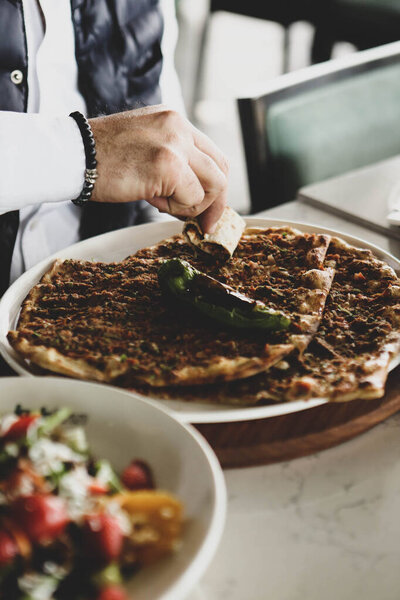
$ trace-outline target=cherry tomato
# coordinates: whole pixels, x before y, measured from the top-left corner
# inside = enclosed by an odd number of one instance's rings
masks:
[[[18,524],[25,532],[32,542],[37,543],[47,543],[52,541],[65,531],[64,530],[69,521],[65,502],[62,498],[49,494],[35,494],[37,495],[21,496],[13,503],[12,510],[13,516]]]
[[[102,589],[96,599],[97,600],[129,600],[127,595],[125,591],[121,586],[117,585],[111,585]]]
[[[4,433],[2,437],[5,442],[15,441],[27,435],[28,428],[38,419],[38,415],[22,415],[18,420],[14,422],[8,430]]]
[[[131,462],[129,466],[125,468],[121,476],[121,480],[124,486],[129,490],[150,489],[154,488],[153,480],[151,470],[145,462],[138,460],[136,460]]]
[[[13,561],[18,554],[18,547],[13,537],[6,531],[0,529],[0,568],[8,564]]]
[[[87,554],[92,558],[108,563],[118,558],[122,550],[123,538],[123,534],[117,518],[111,515],[104,513],[96,513],[85,517],[83,528],[84,534],[84,543]]]

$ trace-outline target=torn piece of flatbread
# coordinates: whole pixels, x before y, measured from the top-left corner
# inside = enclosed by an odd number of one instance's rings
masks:
[[[235,250],[246,225],[242,217],[230,207],[226,207],[222,215],[217,224],[214,232],[210,234],[204,234],[197,219],[189,220],[185,222],[183,229],[183,233],[188,242],[200,250],[222,260],[228,260],[233,254]]]

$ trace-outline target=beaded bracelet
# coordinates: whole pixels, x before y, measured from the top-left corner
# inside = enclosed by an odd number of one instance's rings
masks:
[[[95,142],[93,134],[89,123],[86,117],[78,111],[71,112],[69,116],[73,118],[77,124],[81,133],[84,147],[86,160],[85,177],[83,188],[80,194],[77,198],[71,201],[76,205],[81,206],[90,200],[98,174],[97,171],[97,166]]]

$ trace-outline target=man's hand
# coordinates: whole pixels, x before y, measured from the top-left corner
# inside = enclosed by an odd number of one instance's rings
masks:
[[[99,174],[91,200],[99,202],[125,202],[144,199],[160,210],[180,218],[199,216],[204,232],[211,232],[226,206],[226,197],[228,165],[224,156],[211,140],[178,113],[161,106],[154,106],[89,120],[95,139]]]

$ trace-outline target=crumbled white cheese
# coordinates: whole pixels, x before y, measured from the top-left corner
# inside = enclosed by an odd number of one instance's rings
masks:
[[[93,502],[88,491],[88,487],[92,481],[92,479],[84,466],[76,466],[75,468],[68,472],[60,479],[59,486],[59,496],[66,500],[69,516],[74,520],[79,520],[85,512],[89,512],[92,506]]]
[[[61,440],[65,443],[75,451],[81,453],[86,453],[88,450],[88,445],[85,432],[83,427],[74,427],[72,428],[66,428],[62,431],[61,436]]]
[[[54,592],[55,592],[58,586],[58,581],[53,577],[46,575],[42,575],[38,573],[28,573],[18,578],[18,585],[21,591],[30,597],[31,600],[52,600]]]
[[[31,476],[25,473],[20,473],[22,474],[18,477],[17,484],[13,490],[13,497],[22,496],[33,494],[35,490],[35,486],[34,482],[31,477]]]
[[[4,446],[5,453],[6,452],[9,456],[16,457],[17,457],[19,453],[19,448],[17,444],[15,443],[9,443]]]
[[[43,565],[43,570],[45,574],[50,575],[58,579],[59,580],[63,580],[61,579],[65,578],[68,573],[68,572],[64,567],[50,561],[46,561]]]
[[[62,471],[64,462],[81,463],[86,459],[81,455],[76,453],[66,445],[58,442],[54,442],[45,438],[41,438],[31,446],[28,453],[29,457],[33,464],[34,469],[42,476],[48,476],[54,473],[58,473]]]
[[[44,420],[42,417],[39,417],[32,422],[27,431],[27,437],[28,441],[32,444],[38,439],[38,432],[43,424]]]
[[[109,462],[105,460],[102,460],[100,464],[100,468],[98,470],[96,474],[96,480],[97,480],[104,485],[109,485],[110,481],[112,481],[115,477],[114,471],[113,470]]]
[[[18,416],[14,414],[7,414],[0,419],[0,436],[2,436],[10,429],[13,424],[19,420]]]

